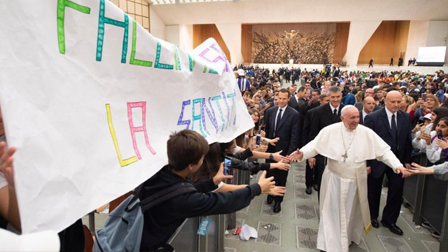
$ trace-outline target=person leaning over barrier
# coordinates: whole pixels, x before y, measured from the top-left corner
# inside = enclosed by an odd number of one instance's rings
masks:
[[[201,216],[206,215],[231,213],[239,210],[249,205],[252,199],[264,192],[268,192],[276,185],[272,178],[266,179],[266,172],[263,172],[258,182],[241,189],[235,191],[223,193],[214,193],[212,192],[222,180],[232,178],[232,176],[224,175],[221,168],[213,178],[195,184],[195,191],[185,194],[180,195],[163,202],[144,213],[144,224],[140,249],[142,251],[157,251],[159,247],[163,247],[186,218]],[[187,176],[198,171],[209,148],[207,141],[198,133],[190,130],[182,130],[171,135],[167,143],[168,164],[141,185],[137,195],[141,202],[155,194],[178,183],[192,183],[187,179]]]

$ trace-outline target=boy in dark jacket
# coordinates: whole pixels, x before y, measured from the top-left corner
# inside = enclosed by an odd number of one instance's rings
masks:
[[[250,201],[256,196],[273,188],[275,184],[272,177],[266,180],[264,171],[258,183],[250,185],[243,189],[225,193],[216,193],[210,192],[216,189],[218,184],[223,180],[231,177],[222,174],[222,168],[216,176],[211,179],[200,182],[193,186],[198,190],[175,197],[156,206],[147,211],[144,215],[144,225],[140,249],[142,251],[156,251],[159,247],[164,245],[186,218],[216,214],[224,214],[237,211],[249,205]],[[140,190],[137,195],[141,201],[162,190],[179,183],[191,183],[186,177],[191,173],[195,173],[201,166],[205,155],[208,151],[208,143],[199,133],[189,130],[183,130],[171,135],[167,143],[168,165],[165,166],[152,177],[143,183]]]

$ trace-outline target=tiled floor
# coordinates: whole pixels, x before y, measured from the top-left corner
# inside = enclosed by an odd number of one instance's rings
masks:
[[[303,164],[294,164],[288,175],[287,193],[282,204],[282,211],[276,214],[272,212],[272,205],[267,205],[265,196],[261,196],[254,199],[249,207],[237,212],[237,226],[246,224],[257,229],[259,238],[243,241],[230,233],[225,238],[226,252],[263,252],[316,251],[316,244],[319,221],[319,210],[316,191],[311,195],[305,194],[305,169]],[[429,231],[424,228],[416,227],[412,220],[412,213],[407,209],[403,207],[402,212],[397,224],[404,232],[404,236],[399,236],[392,233],[387,228],[372,229],[368,235],[363,234],[363,239],[360,245],[352,244],[349,250],[353,252],[400,251],[439,251],[439,241],[431,236]],[[385,194],[387,189],[386,187],[382,197],[382,205],[385,201]],[[255,177],[251,182],[256,182],[259,177]]]

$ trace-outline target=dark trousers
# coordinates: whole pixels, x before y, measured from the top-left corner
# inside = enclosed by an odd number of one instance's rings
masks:
[[[266,177],[268,178],[269,177],[274,176],[275,185],[278,186],[286,186],[287,177],[288,175],[288,171],[281,170],[277,169],[270,169],[267,173]],[[277,202],[282,202],[283,200],[283,196],[274,196],[274,201]],[[267,163],[271,163],[273,161],[267,160],[266,161]]]
[[[310,187],[312,187],[314,185],[315,177],[315,169],[311,169],[309,165],[308,161],[306,161],[305,182],[307,188]]]
[[[369,202],[371,219],[377,219],[379,215],[379,211],[382,187],[384,175],[385,173],[389,181],[387,199],[386,205],[383,211],[382,220],[390,224],[395,224],[399,216],[402,200],[404,179],[403,179],[401,174],[396,174],[392,169],[387,167],[383,173],[378,177],[374,177],[372,174],[368,175],[368,200]],[[373,166],[372,169],[376,169]]]
[[[319,171],[316,167],[316,166],[311,169],[311,167],[309,165],[308,161],[306,161],[306,170],[305,181],[306,187],[311,187],[315,184],[318,184],[318,179]],[[317,163],[317,160],[316,161]]]

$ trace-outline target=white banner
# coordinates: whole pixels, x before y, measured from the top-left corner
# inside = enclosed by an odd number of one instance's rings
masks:
[[[131,190],[154,174],[167,162],[166,143],[171,132],[188,128],[199,132],[210,142],[226,142],[254,126],[235,82],[235,77],[223,52],[213,39],[209,39],[190,54],[169,43],[155,38],[132,20],[114,4],[103,0],[65,0],[41,1],[15,0],[1,2],[0,43],[0,98],[8,144],[18,148],[15,159],[15,178],[24,233],[51,229],[59,231],[99,206]]]

